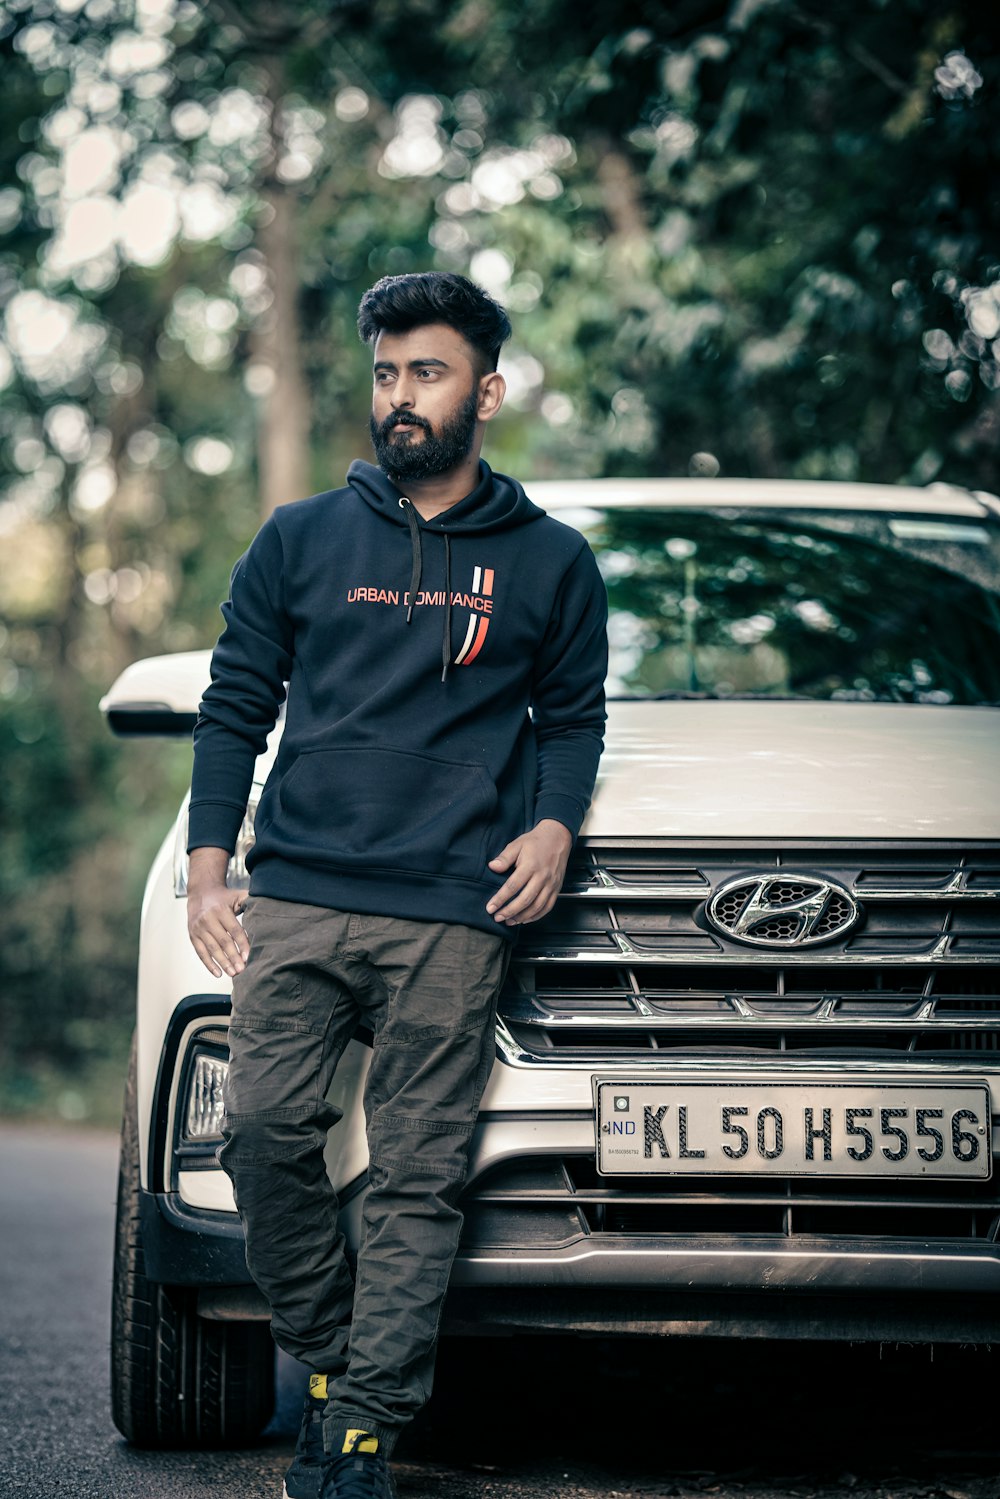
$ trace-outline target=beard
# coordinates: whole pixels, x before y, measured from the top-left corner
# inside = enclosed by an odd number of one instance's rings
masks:
[[[377,462],[386,473],[402,479],[421,480],[445,473],[457,467],[468,455],[473,443],[477,421],[478,395],[475,388],[452,415],[435,430],[427,420],[410,412],[392,413],[380,424],[372,413],[370,420],[370,435]],[[421,428],[424,435],[419,439],[391,431],[399,424]]]

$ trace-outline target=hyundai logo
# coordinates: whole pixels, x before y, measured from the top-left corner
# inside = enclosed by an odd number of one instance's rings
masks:
[[[843,935],[858,923],[861,915],[860,907],[848,890],[834,881],[803,875],[757,875],[739,877],[726,882],[712,896],[705,911],[709,922],[727,937],[743,943],[772,948],[795,949],[828,941]]]

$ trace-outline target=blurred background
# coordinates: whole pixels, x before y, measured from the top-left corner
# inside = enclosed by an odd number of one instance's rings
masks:
[[[271,507],[339,484],[352,457],[369,455],[370,358],[353,326],[359,296],[380,275],[441,267],[469,274],[509,307],[516,332],[503,361],[509,406],[490,434],[487,458],[516,476],[739,475],[1000,486],[1000,10],[953,0],[588,0],[329,0],[0,0],[0,767],[0,1114],[115,1122],[132,1014],[139,906],[146,869],[188,783],[190,746],[113,741],[96,704],[121,668],[142,656],[212,645],[231,566]]]

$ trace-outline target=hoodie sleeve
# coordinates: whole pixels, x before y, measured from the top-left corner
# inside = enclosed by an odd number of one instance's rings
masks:
[[[538,751],[538,773],[534,814],[536,823],[548,817],[560,821],[576,836],[589,806],[601,752],[606,717],[604,687],[608,661],[606,590],[591,549],[584,544],[564,576],[555,598],[545,640],[534,673],[531,707]]]
[[[284,556],[278,527],[271,516],[232,571],[229,600],[221,606],[226,625],[212,655],[211,682],[202,699],[194,732],[194,764],[188,828],[188,852],[200,846],[220,847],[233,852],[248,802],[255,760],[264,749],[284,697],[292,663],[293,627],[285,608],[283,584]]]

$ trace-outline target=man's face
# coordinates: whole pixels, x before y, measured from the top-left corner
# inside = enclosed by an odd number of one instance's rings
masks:
[[[450,472],[465,460],[473,447],[479,415],[480,393],[473,351],[460,334],[445,324],[430,324],[401,334],[381,333],[376,341],[374,352],[374,388],[370,431],[377,461],[385,471],[403,479],[423,479]]]

